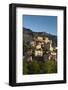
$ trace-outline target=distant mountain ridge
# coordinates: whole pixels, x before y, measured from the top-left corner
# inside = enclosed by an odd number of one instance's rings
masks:
[[[53,47],[56,47],[57,45],[57,36],[50,34],[46,32],[34,32],[30,29],[28,29],[24,27],[23,30],[23,39],[25,42],[30,41],[32,41],[34,37],[38,36],[47,37],[51,40],[53,41]]]

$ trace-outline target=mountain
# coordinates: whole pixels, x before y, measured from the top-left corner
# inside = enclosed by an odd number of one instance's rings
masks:
[[[42,36],[42,37],[46,36],[47,37],[51,40],[53,41],[53,47],[56,47],[57,45],[57,36],[50,34],[46,32],[33,32],[31,29],[23,28],[23,39],[25,42],[30,41],[32,41],[34,37],[38,36]]]

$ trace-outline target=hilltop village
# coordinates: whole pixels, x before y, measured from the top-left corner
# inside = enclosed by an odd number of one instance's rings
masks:
[[[48,39],[50,38],[46,37],[38,36],[34,38],[33,41],[30,42],[30,46],[31,46],[27,52],[26,56],[24,57],[27,57],[27,61],[37,60],[38,61],[42,61],[51,60],[55,60],[56,62],[57,58],[57,47],[53,47],[52,42],[53,41]]]

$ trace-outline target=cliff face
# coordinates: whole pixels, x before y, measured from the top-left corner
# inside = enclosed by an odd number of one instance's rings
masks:
[[[29,42],[33,41],[34,38],[38,36],[47,37],[51,40],[52,40],[53,44],[52,42],[53,47],[57,47],[57,36],[44,32],[33,32],[32,30],[25,28],[23,28],[23,38],[24,42]]]

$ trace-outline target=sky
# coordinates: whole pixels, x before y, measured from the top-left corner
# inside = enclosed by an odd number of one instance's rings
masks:
[[[30,29],[35,32],[46,32],[50,34],[57,35],[57,16],[44,16],[30,15],[24,15],[22,19],[23,21],[23,27]]]

